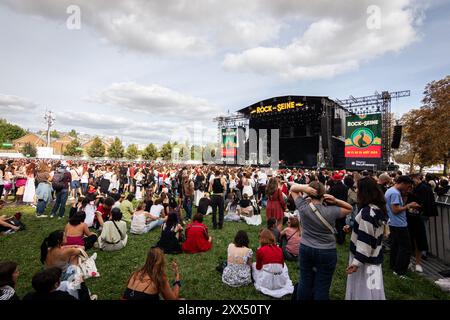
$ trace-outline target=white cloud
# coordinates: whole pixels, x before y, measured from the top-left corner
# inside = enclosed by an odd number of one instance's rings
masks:
[[[218,107],[210,104],[207,100],[187,95],[156,84],[146,86],[131,82],[113,83],[109,88],[108,88],[87,99],[88,101],[112,106],[129,111],[136,112],[143,112],[151,114],[155,116],[162,116],[166,118],[173,118],[185,120],[206,120],[211,121],[217,112]]]
[[[24,98],[12,95],[10,95],[0,94],[0,111],[2,115],[11,114],[17,114],[17,112],[21,112],[28,111],[37,107],[34,103]]]
[[[175,0],[171,1],[149,0],[79,0],[75,3],[80,6],[82,28],[90,28],[103,39],[113,44],[136,51],[164,56],[184,55],[201,57],[214,54],[216,58],[224,58],[222,65],[227,71],[277,75],[289,79],[306,79],[327,78],[353,70],[366,61],[390,52],[397,52],[418,39],[417,26],[423,19],[424,4],[413,0],[350,0],[346,1],[324,0],[320,1],[302,0],[226,0]],[[4,4],[17,11],[47,17],[64,23],[67,18],[66,8],[73,4],[73,0],[3,0]],[[380,6],[381,12],[381,29],[368,30],[366,23],[368,18],[367,8],[372,5]]]

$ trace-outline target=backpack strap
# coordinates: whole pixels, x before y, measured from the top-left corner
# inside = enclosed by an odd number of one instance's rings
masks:
[[[314,213],[325,226],[330,230],[333,235],[335,235],[337,234],[337,230],[329,224],[321,214],[315,205],[311,202],[310,201],[309,205],[312,210]]]

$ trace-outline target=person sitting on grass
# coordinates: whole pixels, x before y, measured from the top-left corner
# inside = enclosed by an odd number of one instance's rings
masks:
[[[207,215],[208,213],[208,211],[211,206],[211,201],[210,196],[208,192],[205,192],[202,198],[200,198],[199,203],[197,209],[197,213],[202,213],[200,214]]]
[[[181,285],[178,266],[175,261],[172,264],[172,268],[175,275],[175,280],[173,283],[171,289],[165,270],[165,257],[163,252],[160,248],[154,247],[149,250],[145,264],[142,268],[132,273],[127,282],[126,288],[122,296],[122,300],[159,300],[161,295],[164,300],[175,300],[179,299],[179,293]]]
[[[165,213],[165,209],[163,205],[163,198],[160,198],[156,200],[154,204],[151,208],[149,213],[150,217],[150,221],[147,225],[146,228],[146,232],[148,232],[154,229],[159,227],[163,224],[166,219]],[[167,196],[166,199],[168,199]]]
[[[251,203],[251,201],[247,193],[244,193],[243,195],[243,199],[241,199],[237,207],[237,211],[240,216],[250,217],[253,216],[253,207]]]
[[[274,217],[272,217],[267,220],[267,229],[271,231],[274,237],[275,241],[276,244],[279,245],[281,240],[280,231],[278,228],[277,221]]]
[[[134,198],[134,194],[130,193],[126,196],[126,199],[121,202],[120,205],[120,211],[121,211],[125,221],[130,222],[132,218],[134,211],[134,207],[132,202]]]
[[[231,194],[231,199],[228,203],[225,210],[227,214],[226,215],[224,218],[224,221],[232,221],[236,222],[240,221],[240,217],[237,211],[238,204],[239,202],[237,197],[235,193]]]
[[[136,211],[133,213],[132,218],[130,232],[137,235],[143,234],[147,232],[146,229],[147,223],[150,219],[150,214],[144,210],[145,206],[145,203],[141,202],[137,203]]]
[[[96,242],[98,237],[97,234],[90,231],[87,225],[84,221],[86,217],[85,213],[83,211],[79,211],[69,219],[69,221],[65,227],[64,233],[65,237],[64,246],[79,246],[86,250],[88,250],[92,248]]]
[[[20,300],[16,293],[15,288],[17,283],[17,279],[19,275],[18,263],[13,262],[0,262],[0,301],[13,300]]]
[[[73,247],[63,247],[64,235],[64,231],[58,230],[53,232],[42,242],[40,250],[41,250],[40,260],[43,265],[47,268],[53,267],[57,267],[61,269],[65,273],[70,265],[77,265],[78,263],[77,259],[81,252],[79,248]]]
[[[232,287],[238,287],[247,285],[252,283],[251,271],[253,252],[249,247],[249,239],[247,234],[244,230],[239,230],[234,238],[234,242],[229,244],[227,252],[228,259],[227,260],[227,266],[224,268],[222,276],[222,281],[226,284]]]
[[[113,198],[109,197],[106,197],[108,198],[104,199],[103,203],[98,206],[96,212],[96,216],[94,220],[94,225],[96,229],[99,229],[100,227],[99,217],[97,213],[100,213],[102,218],[103,222],[108,221],[110,218],[111,210],[115,202]]]
[[[103,223],[102,227],[102,232],[98,240],[100,249],[106,251],[116,251],[121,249],[125,247],[127,243],[128,238],[127,233],[127,226],[126,222],[122,220],[122,214],[120,208],[113,208],[111,212],[112,219]]]
[[[267,229],[263,229],[259,235],[259,242],[261,246],[256,253],[256,262],[252,266],[254,282],[256,290],[275,298],[280,298],[288,294],[292,294],[294,290],[294,287],[289,277],[287,265],[284,263],[284,259],[282,249],[276,245],[273,233]]]
[[[288,219],[288,227],[283,230],[280,235],[282,242],[282,247],[284,258],[289,261],[298,261],[299,252],[301,236],[301,231],[299,221],[297,217],[293,216]]]
[[[208,230],[207,226],[203,224],[203,215],[200,213],[196,213],[194,217],[193,222],[188,225],[185,232],[186,238],[185,242],[183,243],[182,248],[185,253],[194,253],[205,252],[210,250],[212,246],[212,238],[208,234]]]
[[[183,228],[178,221],[178,217],[176,212],[171,212],[168,217],[166,222],[161,226],[162,231],[161,236],[157,244],[157,247],[161,248],[165,254],[177,254],[182,253],[181,243],[182,239],[182,234]]]
[[[78,300],[67,292],[58,290],[60,286],[62,273],[61,269],[56,267],[51,267],[37,273],[33,276],[32,281],[32,285],[35,292],[30,292],[24,296],[23,301],[45,301],[49,300],[56,301],[74,301]],[[83,281],[78,292],[79,300],[91,300],[88,289]]]

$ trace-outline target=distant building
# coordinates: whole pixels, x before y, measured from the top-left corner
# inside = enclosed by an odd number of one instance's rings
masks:
[[[32,144],[36,147],[45,147],[47,144],[45,138],[37,134],[33,133],[29,133],[24,136],[15,140],[13,140],[13,147],[16,151],[20,152],[23,147],[28,143]]]
[[[54,154],[59,155],[63,155],[66,147],[67,147],[68,144],[74,140],[75,139],[67,134],[65,134],[60,137],[61,138],[53,139],[52,138],[51,145],[51,146],[53,149]]]

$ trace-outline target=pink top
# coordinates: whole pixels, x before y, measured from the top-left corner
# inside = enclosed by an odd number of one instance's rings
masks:
[[[299,250],[300,242],[301,239],[299,230],[297,229],[291,228],[289,227],[285,229],[285,235],[287,240],[288,238],[288,242],[286,246],[286,250],[290,253],[296,256],[299,254]]]
[[[75,245],[82,246],[86,245],[84,243],[83,236],[67,236],[66,239],[66,245]]]

